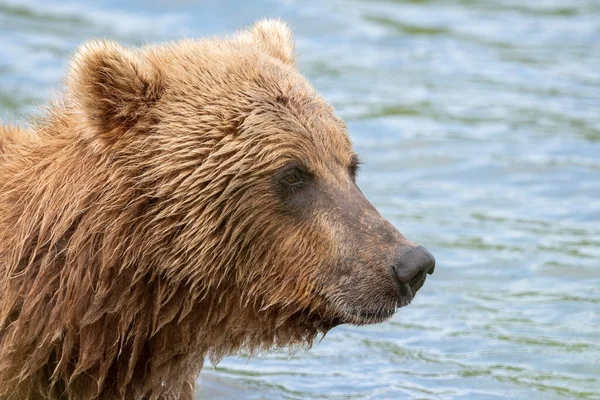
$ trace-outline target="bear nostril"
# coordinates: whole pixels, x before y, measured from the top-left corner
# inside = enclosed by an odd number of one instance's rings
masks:
[[[435,258],[424,247],[420,246],[416,247],[412,247],[407,250],[403,249],[399,255],[398,259],[393,267],[394,272],[396,276],[401,283],[408,284],[417,276],[424,273],[431,274],[434,272],[435,266]]]

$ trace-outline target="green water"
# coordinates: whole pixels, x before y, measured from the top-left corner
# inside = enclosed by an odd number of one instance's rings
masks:
[[[365,162],[359,181],[364,193],[406,236],[427,246],[436,257],[439,265],[411,306],[401,310],[389,323],[364,327],[339,326],[309,352],[277,352],[256,358],[228,357],[214,369],[208,366],[199,381],[199,398],[266,399],[501,399],[600,399],[600,0],[541,0],[279,1],[236,2],[230,1],[101,1],[92,3],[12,1],[0,0],[0,118],[25,121],[62,81],[70,53],[87,37],[111,37],[129,45],[230,32],[263,16],[279,16],[289,21],[296,32],[299,67],[348,123],[355,146]]]

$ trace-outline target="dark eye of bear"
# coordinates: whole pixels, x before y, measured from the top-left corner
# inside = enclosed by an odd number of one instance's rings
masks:
[[[311,176],[303,165],[294,163],[285,167],[278,175],[277,179],[280,193],[281,193],[282,197],[287,198],[291,195],[304,188],[305,188],[311,179]]]
[[[353,155],[351,158],[349,167],[348,168],[349,173],[351,177],[354,181],[356,181],[356,177],[360,169],[361,162],[360,161],[357,155]]]
[[[295,171],[294,173],[287,175],[282,179],[286,182],[284,183],[286,183],[293,186],[294,185],[300,184],[302,182],[301,179],[300,174]]]
[[[281,182],[290,189],[294,190],[305,184],[306,180],[307,182],[308,175],[306,171],[303,167],[296,165],[289,167],[285,169],[281,176]]]

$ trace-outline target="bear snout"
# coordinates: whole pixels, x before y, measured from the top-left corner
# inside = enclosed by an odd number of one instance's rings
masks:
[[[399,285],[399,290],[402,297],[407,297],[411,298],[422,286],[426,278],[427,274],[431,275],[434,271],[435,267],[435,258],[427,249],[422,246],[411,247],[403,246],[397,250],[397,257],[392,267],[392,271]]]

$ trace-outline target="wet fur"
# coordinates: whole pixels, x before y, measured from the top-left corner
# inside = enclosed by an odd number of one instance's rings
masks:
[[[284,215],[273,219],[274,197],[267,178],[291,158],[334,154],[346,161],[352,152],[342,123],[333,117],[330,108],[295,71],[291,38],[286,25],[276,21],[265,21],[227,40],[187,41],[132,51],[110,42],[92,42],[81,48],[73,60],[66,90],[41,119],[33,123],[31,131],[8,127],[0,128],[0,399],[70,398],[75,399],[192,399],[194,382],[207,356],[214,362],[235,351],[254,351],[292,345],[310,345],[318,332],[325,332],[336,323],[316,283],[321,266],[332,261],[336,249],[332,237],[315,228],[318,221],[306,225]],[[334,132],[324,141],[295,141],[288,132],[297,132],[308,138],[316,132]]]

